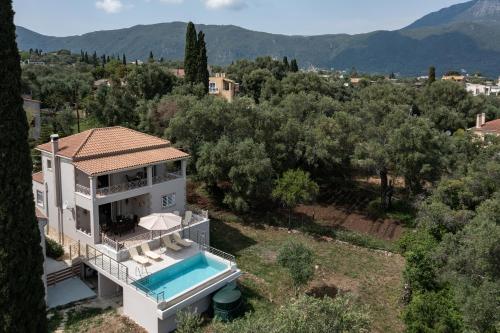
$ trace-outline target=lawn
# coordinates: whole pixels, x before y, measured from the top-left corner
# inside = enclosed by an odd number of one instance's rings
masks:
[[[245,272],[240,280],[249,308],[255,311],[266,311],[272,307],[287,302],[294,294],[290,279],[286,271],[276,263],[277,250],[289,238],[305,243],[314,250],[316,257],[316,271],[314,279],[308,289],[322,285],[344,292],[350,292],[357,296],[360,303],[368,306],[372,320],[372,332],[403,332],[403,324],[400,318],[402,306],[399,300],[402,286],[401,274],[405,261],[400,255],[386,252],[373,250],[326,238],[315,238],[299,232],[289,232],[283,228],[233,222],[222,219],[211,218],[211,242],[213,246],[236,255],[239,268]]]

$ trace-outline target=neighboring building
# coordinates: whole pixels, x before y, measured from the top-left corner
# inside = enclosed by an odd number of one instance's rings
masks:
[[[500,85],[484,84],[483,84],[466,83],[466,88],[467,92],[470,92],[474,96],[484,95],[488,96],[492,95],[495,96],[499,96],[500,94]]]
[[[177,68],[179,69],[170,69],[170,72],[175,76],[178,78],[184,78],[185,76],[185,70],[183,69]]]
[[[448,81],[461,82],[465,82],[465,76],[461,75],[446,75],[442,77],[442,80]]]
[[[98,295],[103,298],[120,293],[123,298],[123,312],[149,332],[170,332],[176,328],[175,317],[178,310],[188,308],[195,311],[202,312],[209,308],[211,294],[239,277],[241,273],[236,266],[234,257],[209,246],[209,219],[206,210],[199,213],[186,210],[186,166],[189,155],[172,147],[168,141],[122,127],[111,127],[94,129],[59,139],[57,135],[51,135],[51,142],[40,145],[36,148],[41,152],[42,171],[33,175],[33,188],[36,206],[40,214],[48,219],[47,234],[64,245],[70,254],[70,260],[75,259],[98,273]],[[137,221],[153,213],[172,213],[174,217],[178,216],[178,225],[164,231],[150,231],[138,226]],[[172,249],[164,242],[167,249],[159,251],[163,238],[173,236],[177,233],[190,240],[185,248]],[[182,280],[183,286],[170,286],[168,278],[170,270],[180,270],[190,277]],[[204,263],[216,268],[215,272],[209,274],[198,266]],[[144,245],[156,253],[156,260],[146,258],[155,255],[145,250]]]
[[[94,81],[93,86],[96,88],[100,88],[98,87],[105,86],[110,87],[111,85],[111,83],[109,79],[104,79],[106,78],[102,79],[101,79]]]
[[[476,125],[474,128],[468,129],[471,131],[482,138],[486,135],[490,135],[499,136],[500,134],[500,119],[497,119],[492,121],[486,122],[486,113],[477,114]]]
[[[238,84],[234,81],[227,78],[226,77],[225,73],[216,73],[215,76],[209,77],[209,94],[219,96],[224,98],[228,101],[231,102],[239,89]]]
[[[40,138],[41,128],[41,102],[37,100],[33,100],[29,95],[23,95],[23,107],[26,113],[27,118],[29,126],[29,137],[32,139],[37,140]]]

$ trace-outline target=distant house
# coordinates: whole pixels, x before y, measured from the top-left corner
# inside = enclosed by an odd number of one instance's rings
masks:
[[[231,102],[234,98],[239,89],[238,84],[234,81],[227,78],[226,77],[225,73],[216,73],[215,76],[209,77],[209,94],[219,96],[224,98],[228,101]]]
[[[482,114],[478,114],[476,120],[476,126],[470,129],[469,130],[483,139],[485,135],[490,135],[499,136],[500,134],[500,119],[493,120],[488,122],[486,122],[486,115],[487,114],[483,113]]]
[[[180,68],[176,69],[170,69],[170,72],[175,76],[178,78],[184,78],[185,76],[185,70]]]
[[[465,76],[461,75],[444,75],[442,78],[442,80],[446,81],[461,82],[465,82]]]
[[[27,118],[29,126],[29,137],[32,139],[37,140],[40,138],[41,128],[41,101],[36,100],[32,99],[30,95],[23,95],[23,107],[26,113]]]
[[[96,88],[98,88],[102,86],[106,86],[110,87],[111,85],[111,83],[109,79],[102,78],[104,79],[101,79],[94,81],[93,86]]]
[[[500,86],[498,85],[486,84],[482,84],[466,83],[466,88],[467,92],[469,92],[474,96],[482,95],[491,96],[489,95],[499,96],[500,94]]]

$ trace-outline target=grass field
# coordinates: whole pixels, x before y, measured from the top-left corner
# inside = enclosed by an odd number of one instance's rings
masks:
[[[277,252],[281,244],[290,238],[302,242],[314,250],[316,257],[316,271],[314,279],[310,284],[309,288],[320,285],[338,288],[339,292],[350,292],[357,296],[359,302],[369,307],[373,332],[403,332],[403,324],[400,318],[402,307],[399,300],[402,283],[401,276],[404,260],[400,255],[381,251],[377,251],[325,238],[318,239],[301,233],[290,233],[284,228],[249,225],[217,219],[211,219],[211,245],[236,255],[239,268],[245,272],[240,281],[250,309],[257,311],[264,311],[288,301],[294,294],[287,272],[276,263]]]

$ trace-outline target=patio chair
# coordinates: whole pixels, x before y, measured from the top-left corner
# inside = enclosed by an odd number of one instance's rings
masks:
[[[185,225],[188,226],[192,219],[192,211],[186,211],[185,214],[185,216],[182,222],[182,225]]]
[[[183,239],[182,238],[178,232],[174,232],[176,233],[173,233],[173,238],[176,244],[177,244],[183,247],[189,247],[193,244],[191,243],[193,242],[187,241]]]
[[[155,260],[161,259],[161,256],[155,252],[151,251],[151,250],[148,243],[145,243],[141,244],[141,247],[143,254],[152,259]]]
[[[171,241],[170,235],[165,235],[167,236],[162,237],[161,240],[165,247],[170,249],[174,251],[178,251],[182,249],[183,248]]]
[[[131,258],[136,262],[142,265],[148,264],[149,262],[148,258],[139,254],[136,247],[133,247],[128,250]]]

